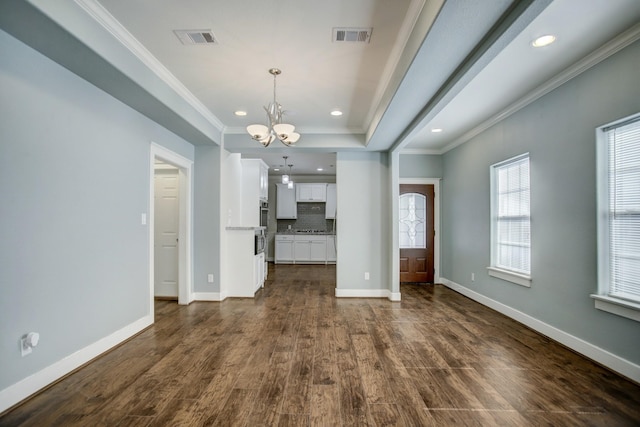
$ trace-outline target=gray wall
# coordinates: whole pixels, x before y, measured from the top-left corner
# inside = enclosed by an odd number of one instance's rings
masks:
[[[611,352],[636,364],[640,364],[640,326],[637,322],[597,310],[590,296],[597,288],[595,127],[640,111],[640,85],[637,80],[640,67],[640,43],[637,42],[489,129],[469,142],[445,154],[442,196],[442,255],[443,277],[531,316],[565,332]],[[531,167],[532,263],[532,287],[527,288],[490,277],[486,274],[490,253],[489,184],[489,165],[525,152],[530,152]],[[476,281],[471,283],[471,273],[475,273]]]
[[[198,231],[194,233],[194,265],[193,276],[195,292],[220,292],[220,281],[221,277],[220,262],[220,205],[221,171],[220,162],[221,148],[217,146],[195,146],[194,179],[194,221],[193,228]],[[208,283],[207,275],[214,274],[214,283]]]
[[[148,226],[141,225],[141,213],[149,213],[150,142],[154,141],[193,160],[193,146],[6,34],[0,30],[0,178],[1,185],[0,222],[0,390],[40,370],[142,318],[149,315]],[[21,335],[35,330],[42,335],[38,347],[27,357],[21,358],[18,345]]]
[[[389,289],[390,221],[390,187],[388,183],[389,167],[386,154],[378,153],[345,153],[337,153],[337,256],[337,287],[345,289]],[[370,281],[364,281],[364,272],[370,272]]]
[[[399,154],[399,174],[400,178],[442,178],[443,174],[443,161],[441,155],[406,154]]]

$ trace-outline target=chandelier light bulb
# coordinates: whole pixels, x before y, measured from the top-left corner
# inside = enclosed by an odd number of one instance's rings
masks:
[[[251,125],[247,126],[247,132],[251,135],[253,139],[257,140],[261,140],[266,138],[269,134],[269,130],[266,126],[258,124],[253,124],[255,125]]]

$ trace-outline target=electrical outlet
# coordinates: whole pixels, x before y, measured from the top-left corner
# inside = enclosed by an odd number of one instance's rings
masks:
[[[27,355],[32,353],[32,347],[27,344],[27,340],[26,336],[20,340],[21,356],[23,357]]]
[[[471,281],[474,282],[475,280],[475,273],[471,273]]]
[[[214,275],[212,274],[208,274],[207,278],[208,282],[209,283],[213,283],[214,281]]]
[[[369,272],[365,272],[364,275],[364,280],[370,280],[370,276]]]
[[[40,338],[40,334],[36,332],[31,332],[21,337],[20,344],[22,358],[23,357],[31,353],[32,353],[33,348],[37,346]]]

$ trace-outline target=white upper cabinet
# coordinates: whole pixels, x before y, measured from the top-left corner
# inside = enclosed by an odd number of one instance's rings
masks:
[[[335,219],[336,215],[337,201],[337,195],[336,191],[337,189],[336,184],[329,183],[331,184],[327,184],[326,195],[326,202],[325,215],[326,219]]]
[[[296,219],[297,217],[296,188],[289,189],[287,184],[276,184],[276,196],[277,200],[276,211],[276,219]]]
[[[260,226],[260,201],[268,201],[268,166],[260,159],[241,159],[242,169],[242,208],[243,216],[242,226]]]
[[[297,202],[326,202],[327,187],[327,183],[300,183],[296,185],[296,198]]]
[[[267,164],[261,163],[260,168],[260,200],[264,201],[268,201],[268,168]]]

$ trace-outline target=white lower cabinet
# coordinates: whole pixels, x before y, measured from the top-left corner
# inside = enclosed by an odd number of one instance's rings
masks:
[[[326,235],[318,236],[309,236],[303,235],[301,236],[295,236],[294,245],[295,262],[326,262]]]
[[[336,263],[337,259],[336,244],[336,236],[334,235],[328,235],[327,238],[326,251],[327,262],[330,263]]]
[[[328,238],[333,242],[335,236],[321,235],[306,235],[276,235],[275,244],[275,263],[320,263],[335,262],[335,255],[333,260],[328,258]],[[333,243],[334,248],[336,243]]]
[[[275,242],[275,263],[293,263],[295,259],[294,254],[294,242],[295,236],[291,235],[276,235]]]
[[[317,262],[326,262],[326,236],[323,236],[322,240],[318,239],[310,240],[309,245],[310,243],[310,261]]]
[[[254,256],[254,292],[260,288],[264,286],[265,274],[265,257],[263,252]]]
[[[294,240],[294,260],[299,262],[304,261],[310,261],[311,257],[310,243],[306,240],[302,241]]]

